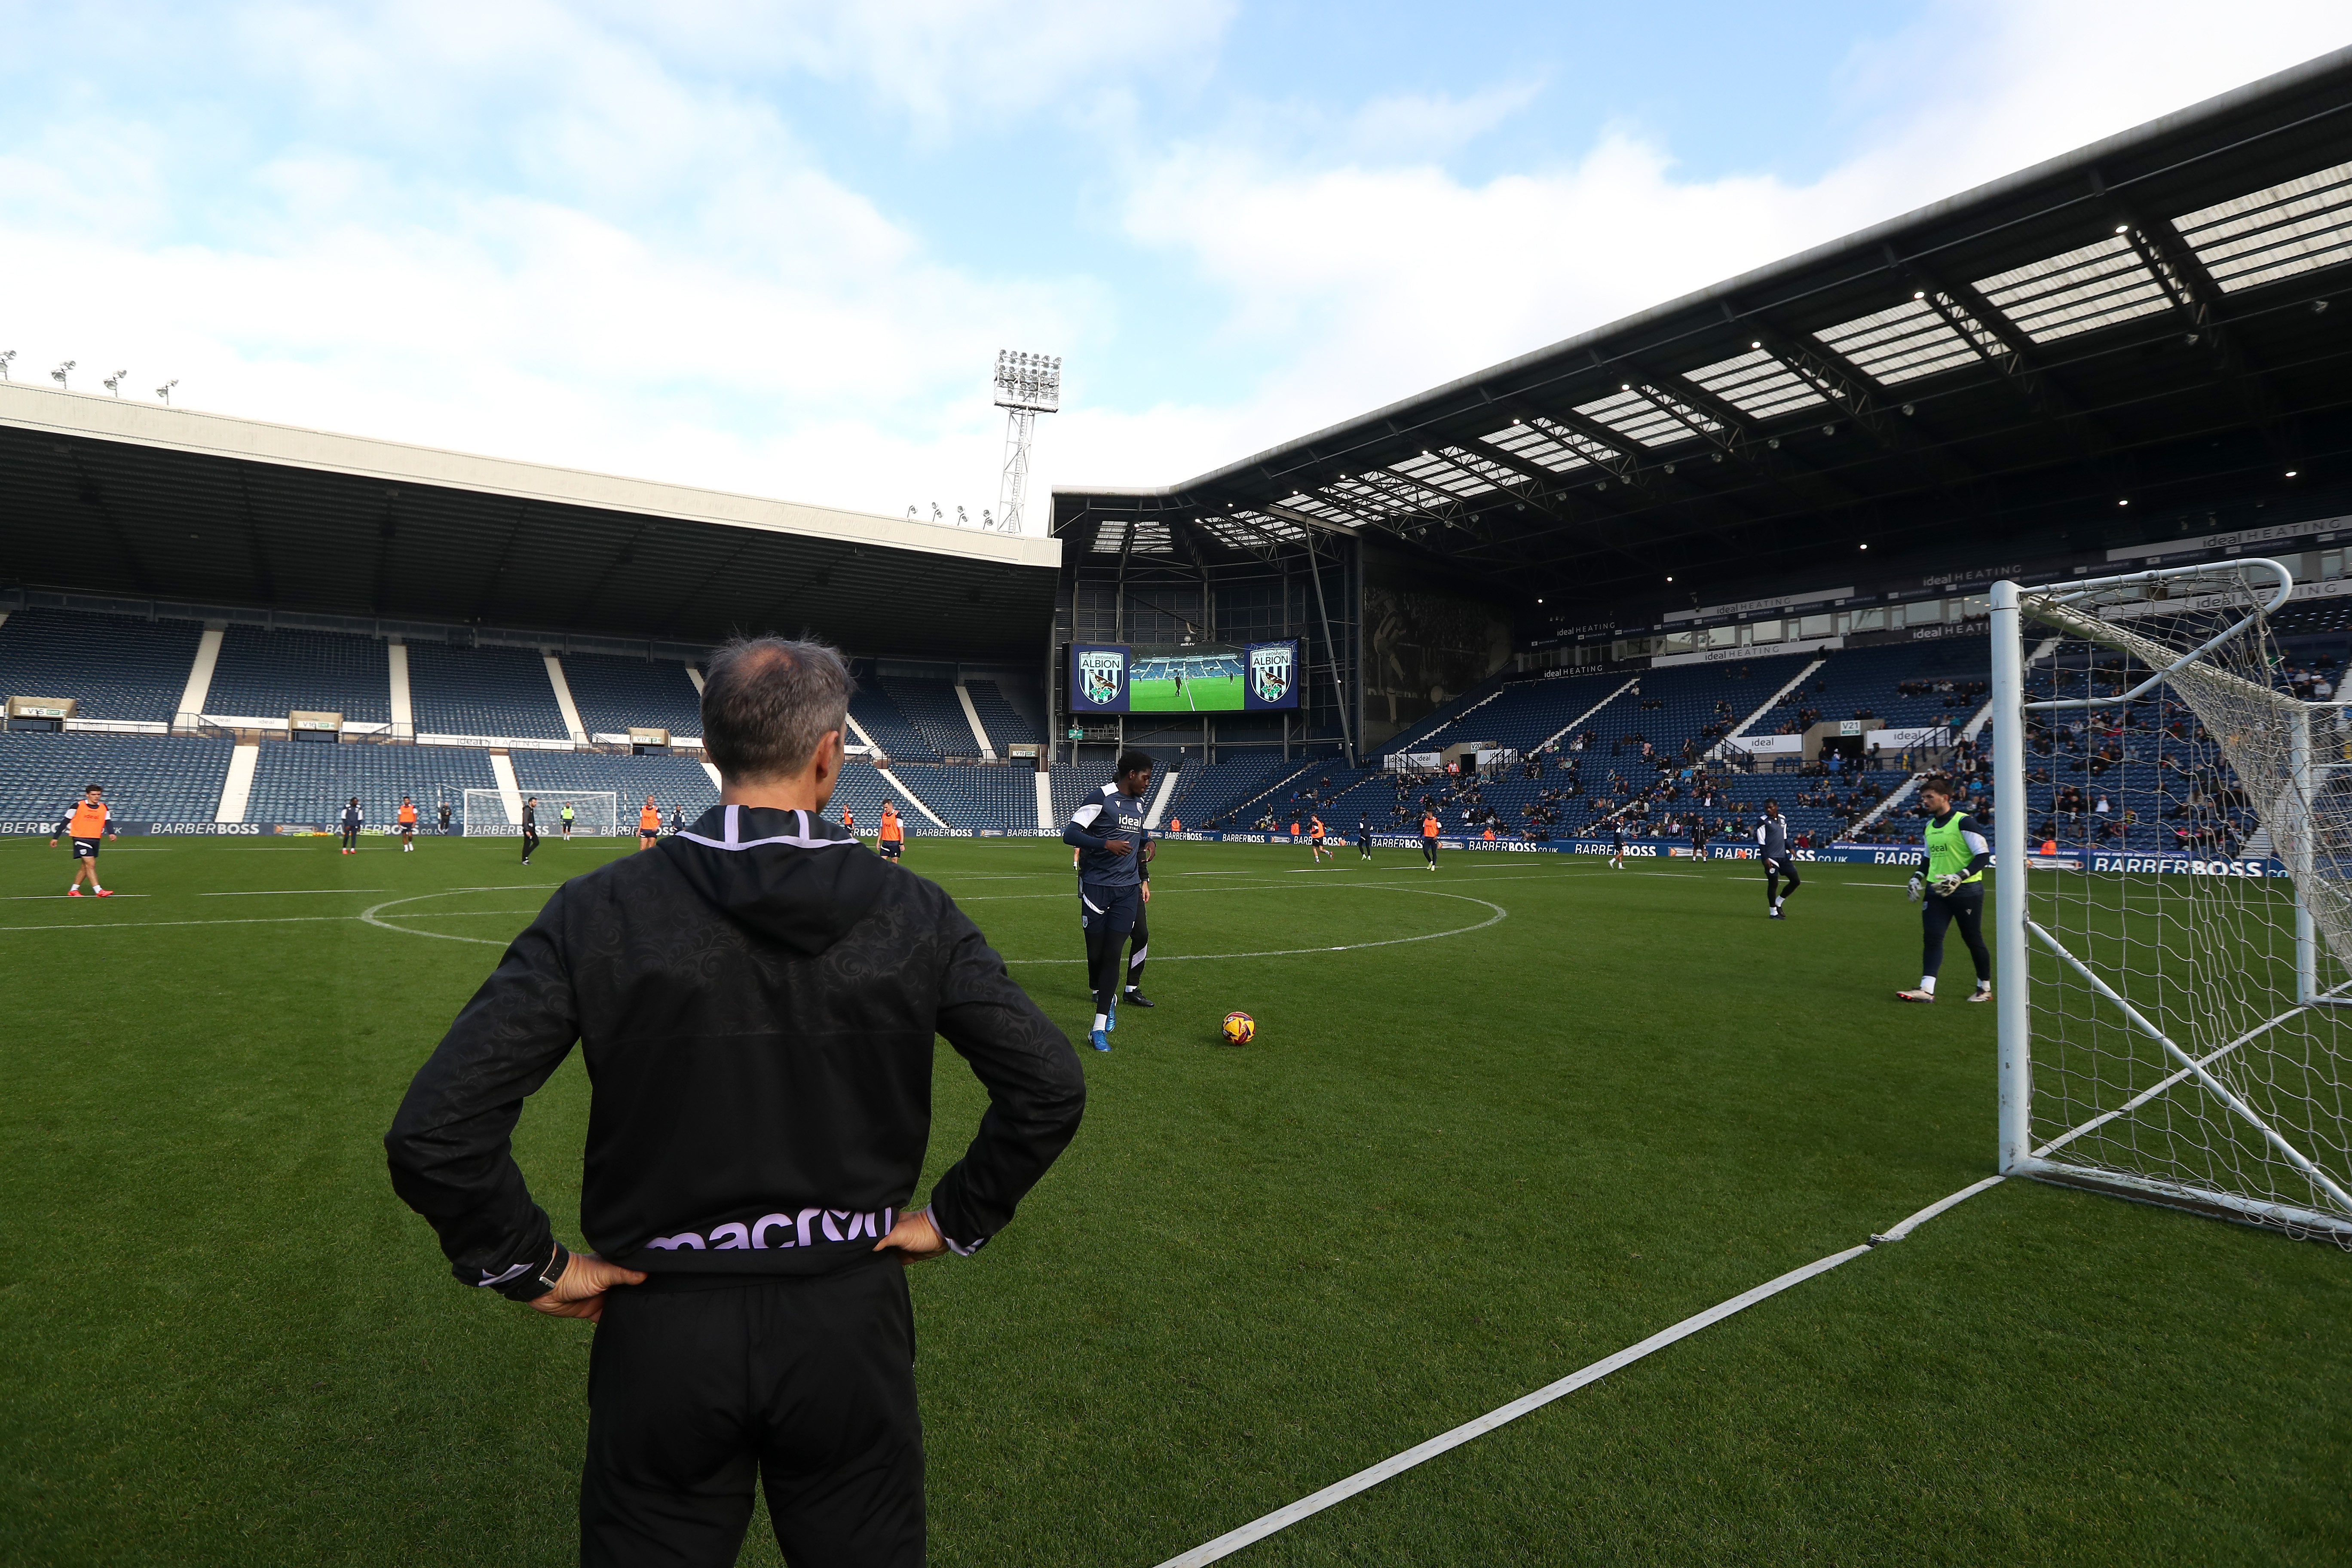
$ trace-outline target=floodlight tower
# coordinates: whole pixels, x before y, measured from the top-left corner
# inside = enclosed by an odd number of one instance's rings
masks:
[[[994,372],[995,405],[1008,409],[1006,452],[1000,493],[999,529],[1011,534],[1023,531],[1024,504],[1036,415],[1059,411],[1061,358],[1000,350]]]

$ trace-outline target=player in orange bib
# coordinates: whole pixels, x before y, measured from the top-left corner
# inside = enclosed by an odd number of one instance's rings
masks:
[[[657,842],[661,826],[661,816],[655,796],[648,794],[640,813],[639,829],[641,851],[654,848]]]
[[[1433,813],[1425,813],[1422,825],[1422,844],[1428,869],[1435,870],[1437,863],[1436,858],[1441,824]]]
[[[1318,816],[1309,815],[1309,834],[1311,856],[1311,864],[1319,862],[1330,852],[1326,847],[1326,827]]]
[[[853,839],[856,837],[853,813],[845,807],[842,812],[841,824]]]
[[[52,835],[50,844],[53,848],[61,836],[71,839],[76,868],[68,888],[68,897],[81,897],[80,883],[86,874],[93,894],[101,898],[111,896],[111,892],[100,885],[95,870],[101,839],[120,837],[110,826],[110,809],[102,801],[102,786],[93,784],[86,787],[84,798],[71,806]]]
[[[881,814],[877,836],[877,850],[882,857],[894,861],[902,858],[904,830],[902,822],[895,807],[895,802],[886,801]]]
[[[404,853],[414,851],[414,838],[417,823],[417,810],[410,797],[404,795],[396,817]]]

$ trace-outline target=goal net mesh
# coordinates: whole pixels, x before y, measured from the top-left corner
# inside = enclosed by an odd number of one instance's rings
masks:
[[[573,837],[610,837],[619,833],[617,793],[614,792],[578,792],[565,795],[540,795],[534,826],[543,838],[561,836],[562,807],[568,803],[574,812]],[[467,836],[520,836],[520,816],[509,811],[501,790],[471,788],[465,791],[463,832]]]
[[[2030,847],[2058,850],[2057,866],[2028,879],[2030,1145],[2036,1173],[2352,1243],[2352,727],[2279,657],[2265,610],[2284,587],[2278,569],[2249,562],[2191,576],[2081,590],[2063,584],[2022,596],[2026,806]]]

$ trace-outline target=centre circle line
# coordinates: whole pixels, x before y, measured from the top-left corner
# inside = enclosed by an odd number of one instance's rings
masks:
[[[467,937],[452,933],[413,930],[376,918],[379,912],[400,905],[450,896],[467,891],[499,890],[515,890],[505,889],[459,889],[387,900],[362,911],[357,918],[362,921],[391,931],[433,939],[505,947],[509,943],[505,941]]]
[[[1416,895],[1446,898],[1477,904],[1494,912],[1486,919],[1471,925],[1443,931],[1359,943],[1244,952],[1183,954],[1152,954],[1154,962],[1179,962],[1299,955],[1357,951],[1434,940],[1470,933],[1496,924],[1507,916],[1507,909],[1485,900],[1435,889],[1420,889],[1376,884],[1357,884],[1352,886],[1382,886]],[[1006,964],[1085,964],[1087,961],[1082,958],[1006,958]]]

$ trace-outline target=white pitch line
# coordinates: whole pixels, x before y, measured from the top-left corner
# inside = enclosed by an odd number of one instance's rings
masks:
[[[358,917],[345,915],[320,917],[267,917],[100,923],[89,922],[0,927],[0,932],[51,931],[106,931],[183,926],[264,923],[310,923],[349,921]]]
[[[37,901],[63,900],[70,899],[74,895],[53,894],[49,895],[25,895],[8,896],[0,901]],[[110,898],[147,898],[154,895],[111,892],[107,896]]]
[[[1996,1176],[1974,1184],[1917,1212],[1869,1241],[1796,1268],[1693,1316],[1539,1389],[1160,1564],[1158,1568],[1202,1568],[1443,1453],[1457,1447],[1773,1296],[1874,1250],[1876,1246],[1900,1240],[1919,1225],[2005,1179]]]
[[[1439,889],[1406,888],[1410,891],[1425,896],[1450,898],[1479,904],[1494,911],[1488,919],[1475,924],[1439,932],[1360,943],[1248,952],[1183,954],[1155,954],[1159,962],[1175,962],[1269,957],[1348,952],[1434,940],[1468,933],[1486,929],[1507,918],[1507,910],[1490,901]],[[1006,964],[1081,964],[1088,962],[1085,958],[1005,959]]]
[[[202,897],[289,896],[298,896],[350,893],[379,893],[387,889],[276,889],[225,891],[198,893]]]

